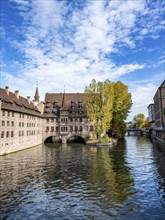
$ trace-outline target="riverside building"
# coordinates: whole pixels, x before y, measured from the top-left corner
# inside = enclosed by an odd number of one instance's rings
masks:
[[[9,91],[9,86],[4,89],[0,88],[0,138],[0,154],[4,154],[20,150],[37,145],[42,143],[42,117],[40,112],[36,106],[30,101],[30,97],[25,98],[19,95],[19,91],[16,91],[13,93]],[[35,99],[36,103],[38,98],[36,95]]]
[[[45,100],[45,105],[43,115],[43,141],[45,140],[47,142],[51,142],[53,137],[58,137],[62,142],[63,143],[67,143],[67,141],[71,138],[76,136],[77,137],[81,138],[86,139],[88,135],[92,135],[93,127],[91,123],[88,119],[85,112],[85,95],[82,93],[69,93],[65,94],[65,91],[62,95],[62,93],[46,93]]]
[[[9,91],[9,86],[4,89],[0,88],[0,133],[1,137],[0,142],[0,155],[1,155],[28,148],[46,142],[52,142],[57,139],[63,143],[68,143],[66,142],[74,137],[78,138],[85,142],[85,138],[86,140],[89,135],[92,136],[93,127],[91,123],[88,119],[85,112],[85,95],[81,93],[46,93],[45,98],[45,102],[39,102],[39,95],[38,86],[36,89],[34,100],[30,102],[30,97],[25,98],[19,95],[19,91],[15,91],[14,93]]]
[[[154,104],[155,105],[151,104],[148,106],[149,116],[150,119],[154,119],[151,122],[153,123],[151,127],[150,133],[151,131],[151,136],[155,138],[161,142],[165,144],[165,79],[163,82],[157,90],[154,96]]]

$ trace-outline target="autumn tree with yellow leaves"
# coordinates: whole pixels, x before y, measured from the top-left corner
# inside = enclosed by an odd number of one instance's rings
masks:
[[[93,79],[89,86],[87,86],[85,90],[86,106],[86,112],[89,119],[93,122],[94,126],[94,133],[98,139],[104,137],[108,134],[113,137],[120,138],[124,137],[125,131],[126,126],[124,121],[127,117],[132,104],[131,98],[131,94],[128,91],[128,89],[126,85],[125,85],[121,82],[117,82],[115,83],[108,80],[104,82],[97,82]]]

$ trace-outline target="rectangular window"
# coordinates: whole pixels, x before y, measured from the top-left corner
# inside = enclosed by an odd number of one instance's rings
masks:
[[[81,132],[83,131],[83,127],[81,125],[79,128],[80,133]]]
[[[49,122],[49,118],[47,118],[46,121]]]
[[[79,121],[82,122],[82,118],[80,118]]]
[[[78,131],[78,127],[76,125],[75,127],[75,131],[77,132]]]
[[[7,131],[6,134],[6,138],[10,137],[9,136],[9,131]]]
[[[61,132],[67,132],[68,128],[66,127],[61,127]]]
[[[56,132],[58,132],[58,127],[56,127]]]
[[[12,121],[12,126],[14,126],[14,121]]]
[[[21,127],[21,122],[19,122],[19,127]]]
[[[51,122],[54,122],[54,120],[55,119],[51,118]]]
[[[61,122],[67,122],[67,118],[61,118]]]
[[[2,121],[2,126],[5,126],[5,121]]]
[[[7,121],[7,126],[10,126],[10,121]]]
[[[54,132],[54,127],[51,127],[51,132]]]
[[[47,125],[46,130],[47,131],[49,131],[49,127]]]
[[[2,131],[1,134],[1,138],[4,138],[4,131]]]
[[[24,122],[22,122],[22,127],[24,127]]]
[[[8,116],[10,116],[10,112],[8,110]]]
[[[12,112],[12,117],[14,117],[14,112]]]
[[[70,132],[73,132],[73,126],[70,126]]]
[[[5,116],[5,111],[2,111],[2,116]]]
[[[19,138],[21,135],[21,131],[19,131]]]
[[[73,122],[73,118],[70,118],[70,122]]]
[[[24,136],[24,131],[22,131],[22,136]]]
[[[14,137],[14,133],[15,132],[11,131],[11,137]]]

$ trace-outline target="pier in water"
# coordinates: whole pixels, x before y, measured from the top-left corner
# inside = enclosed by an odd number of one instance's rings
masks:
[[[105,220],[109,219],[122,220],[131,219],[136,220],[163,220],[165,216],[165,153],[159,145],[151,143],[148,139],[138,136],[127,136],[124,142],[119,143],[113,147],[95,147],[79,144],[58,145],[52,144],[45,145],[45,144],[22,151],[0,157],[0,219],[35,220],[33,219],[42,220],[52,219],[59,220],[63,219],[68,220],[85,220],[89,219],[94,220]]]

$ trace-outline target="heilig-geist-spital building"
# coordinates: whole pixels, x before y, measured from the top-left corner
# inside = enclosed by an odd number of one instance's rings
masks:
[[[39,102],[39,97],[38,86],[36,89],[34,100],[30,102],[30,97],[25,98],[19,95],[19,91],[15,91],[14,93],[9,91],[9,86],[4,89],[0,88],[0,133],[1,137],[0,142],[0,155],[5,154],[35,146],[45,142],[51,142],[55,139],[59,139],[62,143],[66,143],[71,137],[75,136],[85,141],[86,137],[92,134],[93,127],[91,122],[87,118],[85,111],[85,95],[82,93],[46,93],[45,98],[45,102]]]

